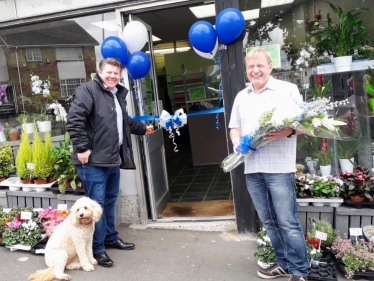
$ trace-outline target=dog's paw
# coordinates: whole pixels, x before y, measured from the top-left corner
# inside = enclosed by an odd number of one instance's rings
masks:
[[[57,275],[56,276],[55,275],[56,279],[61,280],[71,280],[71,277],[67,274],[60,274],[62,275]]]
[[[86,271],[93,271],[94,270],[94,266],[91,264],[87,264],[83,266],[83,270]]]
[[[74,262],[66,265],[66,269],[74,270],[75,269],[81,269],[82,267],[82,265],[78,262]]]
[[[97,265],[98,264],[97,260],[93,258],[94,259],[90,259],[89,262],[93,265]]]

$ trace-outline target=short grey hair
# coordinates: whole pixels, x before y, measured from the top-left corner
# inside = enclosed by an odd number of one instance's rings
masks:
[[[270,52],[267,50],[263,48],[258,47],[254,47],[250,52],[249,51],[245,57],[245,62],[247,65],[247,62],[251,59],[255,57],[262,56],[264,56],[267,60],[270,66],[270,64],[272,64]]]

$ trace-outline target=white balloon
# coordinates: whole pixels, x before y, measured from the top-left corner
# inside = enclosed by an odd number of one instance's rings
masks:
[[[215,56],[217,52],[218,48],[218,39],[217,37],[216,42],[214,49],[209,53],[205,53],[198,50],[194,47],[193,48],[196,53],[200,56],[207,59],[213,59]]]
[[[128,23],[127,23],[123,31],[123,39],[127,47],[129,52],[132,53],[137,51],[141,51],[141,50],[148,41],[148,33],[146,28],[144,24],[138,21],[132,21]]]

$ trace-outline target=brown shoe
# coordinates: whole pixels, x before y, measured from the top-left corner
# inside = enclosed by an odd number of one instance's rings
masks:
[[[273,265],[266,269],[261,268],[257,271],[257,275],[261,278],[266,279],[271,279],[279,277],[289,276],[289,273],[276,264]]]
[[[298,276],[294,275],[291,275],[291,276],[288,281],[308,281],[307,278],[307,277]]]

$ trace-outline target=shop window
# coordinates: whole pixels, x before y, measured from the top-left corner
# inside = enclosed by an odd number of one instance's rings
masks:
[[[29,62],[42,61],[42,56],[41,49],[39,48],[34,48],[30,49],[26,49],[26,60]]]
[[[60,61],[73,60],[83,60],[83,55],[82,48],[56,48],[56,59]]]
[[[86,82],[86,79],[61,79],[63,80],[60,80],[61,98],[65,98],[73,94],[76,88],[80,85]]]

